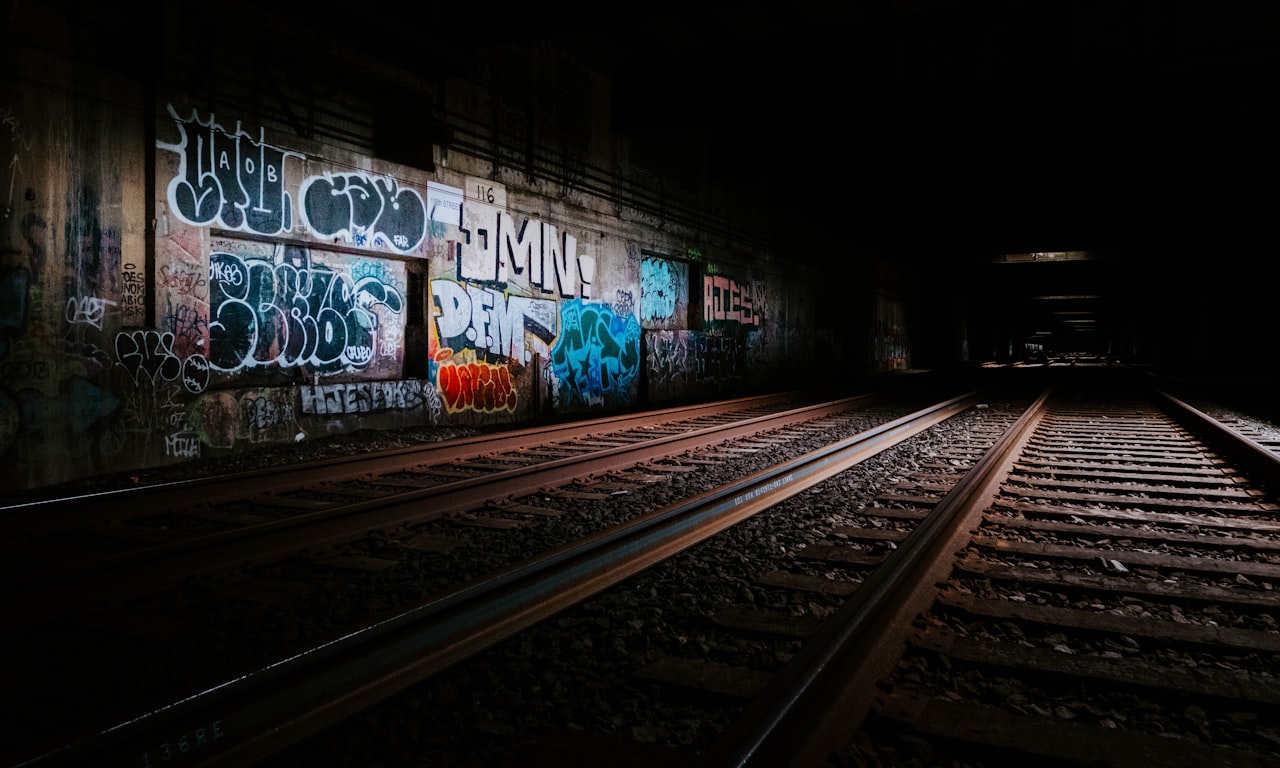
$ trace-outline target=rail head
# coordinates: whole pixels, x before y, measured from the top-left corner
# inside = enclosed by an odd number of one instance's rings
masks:
[[[902,639],[884,635],[896,618],[915,613],[930,596],[929,587],[941,572],[937,566],[949,543],[963,534],[975,510],[982,508],[1008,470],[1010,461],[1043,417],[1051,391],[1045,390],[953,489],[942,498],[932,512],[871,575],[782,673],[778,674],[714,746],[709,764],[719,768],[810,764],[835,747],[860,717],[869,697],[865,692],[885,670],[883,662],[865,663],[870,659],[888,659]]]
[[[215,718],[225,734],[234,731],[236,739],[211,746],[186,765],[235,765],[267,755],[502,639],[610,587],[655,562],[666,559],[724,529],[730,522],[778,503],[835,473],[840,451],[848,454],[847,461],[860,461],[970,407],[978,398],[971,392],[894,421],[777,467],[751,475],[732,485],[653,512],[617,531],[604,531],[534,559],[517,564],[371,626],[124,723],[31,762],[29,766],[69,765],[87,758],[102,758],[108,765],[136,764],[137,745],[151,742],[151,735],[174,731]],[[219,713],[236,713],[220,720]]]
[[[1163,390],[1156,390],[1154,395],[1174,418],[1196,434],[1239,463],[1252,473],[1257,473],[1251,478],[1257,483],[1275,488],[1280,486],[1280,453],[1271,450],[1233,429],[1181,399]]]

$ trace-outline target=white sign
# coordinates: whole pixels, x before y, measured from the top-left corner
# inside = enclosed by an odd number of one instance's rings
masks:
[[[427,186],[428,199],[427,204],[430,220],[461,227],[464,194],[462,189],[428,181]]]

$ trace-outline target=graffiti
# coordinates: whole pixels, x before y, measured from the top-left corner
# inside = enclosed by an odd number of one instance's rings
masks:
[[[464,212],[464,239],[458,264],[458,279],[505,286],[517,278],[531,289],[538,289],[547,294],[555,293],[564,298],[590,299],[596,264],[593,256],[578,253],[577,238],[566,233],[558,234],[555,226],[527,219],[518,227],[510,214],[492,206],[478,204],[467,206]]]
[[[170,381],[176,380],[181,373],[182,363],[180,358],[172,352],[173,334],[154,331],[134,331],[117,334],[115,345],[117,361],[129,371],[135,384],[141,383],[143,376],[148,381],[153,382],[157,380]]]
[[[268,397],[245,397],[240,404],[243,412],[245,425],[250,432],[258,432],[279,426],[292,424],[296,422],[293,404],[278,401]]]
[[[387,261],[363,259],[353,262],[350,268],[352,278],[356,280],[367,278],[373,278],[388,285],[397,285],[397,276]]]
[[[187,390],[193,393],[198,393],[204,391],[208,384],[210,376],[210,369],[207,359],[202,355],[197,354],[186,357],[183,361],[182,383]]]
[[[208,385],[210,376],[209,363],[202,355],[193,355],[181,359],[173,350],[174,335],[169,332],[147,331],[134,331],[117,334],[115,342],[116,360],[129,372],[135,384],[167,382],[180,381],[187,391],[194,393],[202,392]]]
[[[165,264],[159,268],[157,280],[158,288],[166,290],[174,295],[183,296],[190,296],[202,301],[208,299],[208,286],[207,275],[202,274],[198,271],[177,267],[171,264]]]
[[[671,320],[675,314],[677,303],[682,295],[687,296],[687,268],[680,264],[680,270],[669,260],[656,258],[643,258],[641,265],[641,293],[640,316],[642,323]]]
[[[73,433],[78,434],[85,432],[98,420],[115,412],[119,405],[119,400],[111,393],[103,389],[96,384],[80,376],[73,376],[66,381],[67,403],[68,407],[67,414],[68,423]]]
[[[24,268],[9,268],[0,273],[0,360],[7,358],[9,351],[8,334],[13,331],[20,331],[26,324],[26,301],[31,274]]]
[[[302,440],[297,420],[299,409],[298,386],[282,387],[260,387],[247,390],[212,390],[188,407],[181,425],[188,426],[199,435],[201,445],[220,448],[234,448],[241,439],[253,444]]]
[[[635,316],[619,317],[606,305],[581,302],[575,299],[561,304],[561,331],[551,352],[551,361],[566,408],[576,403],[588,406],[602,406],[609,400],[625,405],[633,400],[640,366],[640,328]]]
[[[181,119],[172,105],[167,107],[179,132],[179,140],[173,144],[157,140],[156,147],[179,155],[178,171],[167,187],[169,207],[182,221],[195,226],[217,225],[227,229],[266,235],[279,235],[293,228],[293,201],[285,188],[284,163],[290,157],[306,160],[305,156],[266,144],[264,129],[256,141],[237,124],[233,132],[228,132],[211,116],[203,122],[193,108],[190,118]]]
[[[12,113],[8,107],[0,107],[0,124],[4,129],[3,134],[7,139],[7,143],[11,146],[12,152],[5,152],[3,157],[9,170],[5,204],[5,219],[9,216],[12,210],[13,196],[17,181],[21,174],[21,163],[22,153],[29,150],[32,145],[30,140],[24,137],[22,128],[19,119]]]
[[[507,367],[480,362],[458,364],[450,363],[441,366],[437,379],[437,386],[446,408],[451,413],[468,410],[490,413],[501,411],[514,412],[517,400]]]
[[[152,389],[135,389],[130,392],[127,400],[123,405],[121,416],[117,421],[117,429],[127,432],[126,440],[135,446],[143,445],[143,451],[149,453],[152,437],[157,434],[184,435],[190,428],[185,401],[178,386],[171,384],[162,384]],[[165,441],[163,456],[173,456],[172,450],[185,448],[189,451],[192,446],[177,441],[171,446]]]
[[[387,324],[384,328],[378,348],[379,357],[398,360],[404,343],[404,326]]]
[[[909,368],[910,351],[905,326],[905,313],[902,302],[886,295],[881,294],[876,296],[876,326],[872,339],[872,353],[874,362],[890,370]]]
[[[213,114],[203,121],[195,110],[184,120],[172,104],[167,107],[179,134],[177,142],[156,141],[156,148],[176,153],[179,166],[167,189],[169,207],[183,222],[195,226],[219,226],[226,229],[274,236],[294,231],[294,197],[290,194],[285,166],[290,157],[305,162],[306,155],[265,143],[265,129],[260,129],[257,140],[241,128],[239,121],[231,132],[219,124]],[[317,236],[342,239],[360,247],[390,248],[403,253],[416,249],[427,236],[427,208],[419,192],[401,187],[394,178],[373,176],[364,172],[328,173],[303,178],[296,193],[301,202],[300,223]]]
[[[723,382],[743,375],[743,343],[735,337],[699,333],[694,335],[694,357],[698,362],[695,378],[700,382]]]
[[[371,177],[363,172],[311,176],[302,182],[299,193],[303,203],[303,217],[308,227],[317,234],[328,237],[340,237],[357,246],[391,247],[403,253],[415,249],[426,236],[427,211],[421,196],[412,189],[400,188],[394,179]]]
[[[706,275],[704,279],[704,317],[707,322],[716,323],[728,322],[759,327],[762,320],[761,315],[753,310],[753,302],[750,292],[752,287],[740,285],[737,281],[722,275]]]
[[[369,413],[375,411],[415,409],[421,407],[426,400],[422,380],[385,381],[327,385],[306,385],[301,388],[302,413],[316,415]]]
[[[394,286],[403,294],[403,287],[399,276],[391,267],[390,262],[379,260],[362,260],[351,263],[351,276],[356,281],[367,278],[374,279],[388,286]],[[396,324],[383,324],[378,351],[378,357],[398,360],[403,349],[404,337],[404,326]]]
[[[121,306],[123,314],[128,318],[141,318],[145,312],[146,280],[145,276],[135,264],[129,263],[123,265],[122,277],[123,283],[121,298]]]
[[[650,400],[656,402],[681,397],[717,395],[745,377],[745,366],[741,341],[734,337],[714,335],[698,331],[673,331],[666,330],[647,333],[647,353],[646,372]]]
[[[192,307],[181,306],[165,317],[164,327],[169,328],[174,335],[174,353],[183,356],[199,353],[204,346],[208,333],[208,322],[201,312]]]
[[[374,276],[355,279],[328,266],[314,262],[308,250],[291,246],[282,248],[279,259],[214,252],[210,258],[210,362],[216,370],[230,372],[250,368],[311,366],[318,372],[363,370],[374,360],[379,342],[380,308],[399,315],[403,309],[403,297],[395,287]]]
[[[426,408],[430,423],[434,425],[439,423],[444,410],[443,401],[437,387],[426,387],[423,389],[426,399]]]
[[[615,311],[621,315],[629,315],[633,314],[635,304],[633,292],[619,289],[615,291],[615,297],[612,305]]]
[[[107,307],[118,305],[114,301],[93,297],[73,297],[68,299],[65,312],[66,320],[72,324],[82,324],[89,325],[101,330]]]
[[[81,345],[67,344],[72,351],[66,355],[59,352],[45,340],[24,336],[15,339],[9,350],[8,356],[0,360],[0,380],[14,392],[24,389],[38,390],[43,396],[52,400],[59,397],[64,383],[71,378],[88,374],[96,359],[86,359],[75,355]],[[90,345],[90,350],[97,349]]]
[[[201,443],[197,434],[189,430],[185,430],[165,437],[165,455],[169,457],[188,459],[198,458],[201,454]]]
[[[194,458],[200,456],[200,444],[187,439],[190,426],[187,417],[187,400],[183,388],[174,383],[157,383],[155,388],[135,388],[130,390],[118,417],[102,437],[103,450],[117,452],[125,443],[135,451],[155,458],[151,439],[158,435],[167,435],[160,439],[161,456],[168,458]]]
[[[64,340],[64,348],[67,354],[80,368],[86,376],[93,376],[102,371],[110,369],[114,363],[114,356],[108,351],[91,342]]]
[[[647,346],[647,372],[651,387],[655,385],[665,387],[677,382],[684,383],[694,377],[695,372],[691,364],[688,342],[689,334],[668,332],[651,334]]]
[[[712,335],[702,332],[681,332],[664,331],[651,334],[648,349],[648,362],[651,381],[662,384],[678,383],[683,384],[717,383],[725,379],[743,374],[741,362],[741,342],[732,338]]]
[[[18,403],[4,390],[0,388],[0,456],[6,455],[9,451],[19,432],[21,421]]]
[[[52,395],[33,388],[18,389],[14,395],[0,388],[0,455],[6,455],[24,440],[48,439],[59,433],[74,434],[79,442],[98,423],[117,411],[121,403],[115,396],[82,376],[72,374],[61,380],[60,388]]]
[[[63,227],[64,241],[64,265],[76,275],[76,288],[95,292],[104,276],[108,274],[105,266],[110,265],[113,270],[119,267],[121,252],[121,230],[117,227],[103,227],[100,222],[100,203],[96,192],[88,188],[82,188],[76,198],[76,211],[65,219]]]
[[[33,380],[48,381],[52,377],[54,369],[47,361],[36,359],[22,359],[20,360],[7,360],[0,364],[0,376],[7,381],[25,381],[29,382]]]
[[[433,231],[432,235],[433,239],[428,241],[427,248],[427,254],[429,258],[442,262],[454,260],[455,250],[455,241],[447,239],[439,239]]]
[[[449,280],[436,280],[431,283],[432,302],[434,306],[437,334],[440,344],[455,349],[470,348],[526,365],[533,356],[527,345],[526,333],[548,345],[555,336],[555,301],[512,295],[493,289],[470,285],[464,286]]]
[[[878,333],[873,338],[873,361],[886,364],[889,369],[899,369],[907,367],[908,350],[907,346],[899,335],[884,333]]]

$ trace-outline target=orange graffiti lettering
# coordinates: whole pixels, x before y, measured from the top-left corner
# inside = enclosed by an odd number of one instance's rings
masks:
[[[463,364],[445,364],[440,367],[437,379],[437,386],[448,411],[475,410],[484,413],[500,411],[514,411],[516,406],[516,394],[512,386],[509,370],[505,367],[478,362]]]

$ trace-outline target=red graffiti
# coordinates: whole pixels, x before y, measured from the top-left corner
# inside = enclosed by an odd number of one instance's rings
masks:
[[[469,409],[487,413],[501,410],[514,411],[516,406],[516,394],[511,384],[510,373],[506,367],[494,366],[484,363],[473,362],[466,364],[443,364],[439,371],[437,385],[447,409],[452,412]]]

